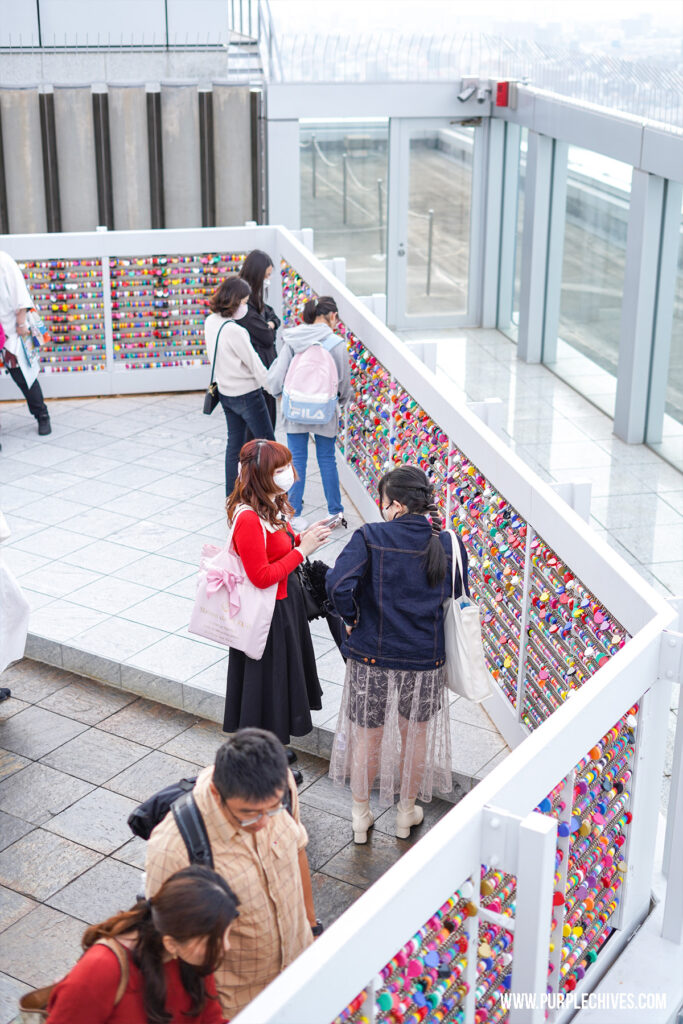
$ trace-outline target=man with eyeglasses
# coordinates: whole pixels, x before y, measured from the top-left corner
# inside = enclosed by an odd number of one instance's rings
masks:
[[[217,751],[215,764],[200,772],[192,795],[204,821],[216,870],[227,880],[239,900],[240,914],[231,928],[230,946],[214,976],[224,1016],[231,1020],[311,943],[321,929],[315,917],[309,868],[305,848],[309,837],[300,821],[297,789],[289,771],[285,748],[271,732],[248,727],[233,734]],[[188,865],[188,851],[171,813],[153,831],[147,846],[146,873],[146,896],[151,897],[171,874]]]

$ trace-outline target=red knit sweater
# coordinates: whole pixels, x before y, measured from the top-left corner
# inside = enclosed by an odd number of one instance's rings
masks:
[[[254,585],[264,589],[278,582],[276,599],[281,600],[287,597],[287,578],[297,565],[304,561],[304,557],[296,545],[300,544],[300,536],[292,533],[289,527],[271,532],[266,530],[266,540],[260,518],[255,511],[244,511],[237,517],[233,537],[233,544],[242,561],[247,576]]]
[[[139,1024],[146,1024],[147,1018],[144,1007],[142,974],[129,956],[129,983],[119,1004],[114,1008],[114,1000],[121,976],[119,964],[114,953],[102,945],[93,945],[81,958],[68,975],[55,986],[49,1000],[47,1024]],[[216,994],[215,982],[212,975],[205,979],[207,998],[203,1011],[198,1017],[186,1016],[192,1002],[182,983],[177,959],[164,964],[167,988],[166,1009],[172,1016],[171,1024],[222,1024],[224,1019]]]

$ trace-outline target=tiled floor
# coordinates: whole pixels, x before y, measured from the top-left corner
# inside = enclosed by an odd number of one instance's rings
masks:
[[[223,737],[219,726],[197,717],[76,676],[68,672],[26,660],[11,667],[1,681],[12,688],[12,698],[0,704],[0,1024],[13,1021],[21,993],[56,980],[77,960],[83,928],[133,904],[140,888],[146,843],[132,836],[125,822],[134,806],[153,792],[210,764]],[[405,842],[394,837],[392,810],[381,813],[365,847],[352,844],[349,792],[330,785],[325,759],[299,752],[299,766],[305,775],[300,792],[302,819],[309,832],[309,855],[317,914],[328,925],[435,823],[451,806],[437,799],[425,807],[425,823]]]
[[[225,542],[224,481],[225,422],[218,412],[209,418],[201,414],[201,397],[193,393],[118,398],[51,401],[53,432],[48,438],[37,437],[35,423],[22,403],[3,404],[1,411],[0,503],[13,533],[2,552],[19,579],[32,607],[27,655],[216,721],[222,721],[227,663],[226,649],[187,632],[201,545]],[[508,749],[487,715],[465,700],[451,700],[455,774],[464,787],[487,772]],[[324,697],[322,711],[314,712],[314,732],[301,742],[314,754],[328,755],[341,699],[344,665],[324,621],[311,623]],[[303,512],[312,520],[327,514],[317,465],[311,448]],[[350,535],[341,530],[319,555],[331,564]],[[362,522],[347,498],[346,513],[350,531]]]

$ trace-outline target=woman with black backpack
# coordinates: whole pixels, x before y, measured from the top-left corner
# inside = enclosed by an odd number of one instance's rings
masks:
[[[335,446],[339,423],[339,407],[347,402],[351,393],[350,364],[345,340],[333,332],[339,321],[337,305],[333,297],[323,296],[307,301],[303,311],[303,323],[283,332],[283,347],[278,357],[269,369],[266,387],[274,395],[284,394],[282,413],[287,433],[287,442],[298,477],[289,493],[289,501],[294,510],[293,526],[300,531],[308,525],[302,515],[308,453],[309,435],[313,433],[318,464],[329,515],[342,518],[343,510],[335,452]],[[336,384],[327,410],[314,407],[318,395],[305,395],[305,380],[330,379],[336,375]]]

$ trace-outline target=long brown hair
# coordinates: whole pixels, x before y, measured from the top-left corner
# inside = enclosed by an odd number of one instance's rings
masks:
[[[238,900],[226,881],[214,871],[199,865],[192,865],[170,876],[151,899],[141,900],[133,907],[87,929],[82,938],[83,948],[87,950],[99,939],[115,937],[131,931],[137,932],[137,941],[131,952],[132,959],[143,975],[143,999],[147,1020],[152,1024],[169,1024],[173,1015],[166,1011],[166,987],[163,936],[167,935],[180,942],[204,936],[208,939],[204,964],[196,966],[180,961],[179,966],[182,983],[191,998],[190,1016],[199,1016],[204,1008],[207,996],[204,979],[216,969],[222,957],[224,935],[229,925],[238,915]]]
[[[236,507],[241,504],[249,505],[258,515],[272,526],[283,529],[285,525],[284,520],[292,515],[294,511],[288,500],[286,493],[280,492],[271,497],[277,488],[272,479],[276,470],[284,467],[292,461],[291,451],[284,445],[275,441],[254,439],[245,443],[240,452],[240,471],[233,490],[226,503],[229,524],[232,524]]]

